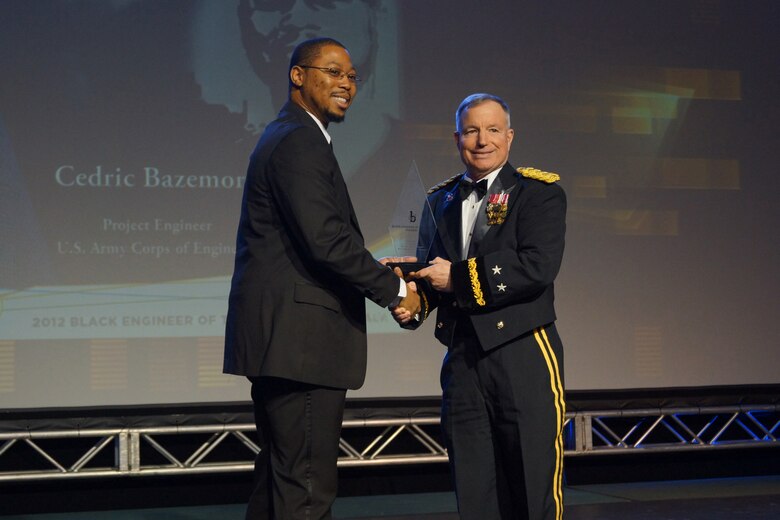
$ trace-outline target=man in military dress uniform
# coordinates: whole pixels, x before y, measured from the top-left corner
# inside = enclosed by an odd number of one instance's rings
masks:
[[[465,98],[457,110],[455,139],[466,171],[431,189],[428,197],[433,213],[422,221],[419,243],[432,245],[418,248],[418,257],[432,264],[415,274],[425,305],[419,315],[398,307],[392,314],[406,328],[417,328],[433,308],[438,308],[435,335],[448,349],[440,375],[443,391],[442,424],[454,478],[460,515],[463,520],[522,519],[562,519],[562,482],[564,401],[562,344],[555,327],[553,283],[561,264],[564,245],[566,200],[563,190],[555,183],[559,176],[530,168],[515,169],[507,162],[513,136],[508,105],[499,97],[487,94],[474,94]]]

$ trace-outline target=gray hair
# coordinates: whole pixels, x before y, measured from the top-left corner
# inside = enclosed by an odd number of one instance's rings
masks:
[[[455,117],[456,129],[459,133],[461,130],[461,117],[463,112],[468,109],[488,101],[493,101],[499,104],[506,114],[507,120],[507,127],[511,129],[510,110],[508,104],[501,98],[495,95],[484,93],[475,93],[468,96],[461,102],[456,111]]]

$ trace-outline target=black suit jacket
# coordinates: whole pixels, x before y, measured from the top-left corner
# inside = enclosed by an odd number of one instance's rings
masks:
[[[267,127],[250,158],[238,229],[235,265],[230,294],[225,337],[224,372],[247,376],[271,376],[338,388],[360,388],[365,377],[366,353],[365,296],[382,306],[388,306],[398,294],[399,280],[389,269],[378,263],[366,249],[343,177],[331,147],[312,117],[296,104],[288,102],[275,120]]]
[[[427,197],[433,213],[423,212],[418,257],[427,257],[427,261],[439,256],[452,262],[451,273],[454,293],[437,293],[421,283],[427,303],[423,316],[438,306],[435,336],[446,345],[451,344],[456,322],[460,319],[470,321],[483,348],[488,350],[504,344],[539,326],[555,321],[553,282],[560,268],[564,247],[566,200],[564,192],[558,185],[524,177],[507,163],[501,170],[481,204],[467,258],[462,258],[461,233],[461,200],[458,193],[459,175],[439,186]],[[489,196],[503,191],[508,194],[506,215],[501,223],[489,224],[485,209]],[[430,252],[425,251],[430,243]]]

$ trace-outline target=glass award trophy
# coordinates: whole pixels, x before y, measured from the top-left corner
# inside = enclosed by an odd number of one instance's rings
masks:
[[[415,262],[391,262],[386,264],[392,268],[399,267],[405,275],[427,267],[426,259],[435,233],[429,233],[430,238],[425,239],[419,235],[421,222],[424,217],[435,227],[432,211],[427,199],[427,195],[416,164],[413,160],[406,179],[402,187],[401,193],[389,229],[389,234],[397,257],[417,257],[419,261]]]

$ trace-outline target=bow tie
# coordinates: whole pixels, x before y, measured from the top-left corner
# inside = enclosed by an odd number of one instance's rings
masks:
[[[476,191],[478,202],[487,193],[487,179],[483,179],[476,183],[468,180],[464,177],[459,182],[459,193],[462,201],[464,200],[469,196],[472,191]]]

